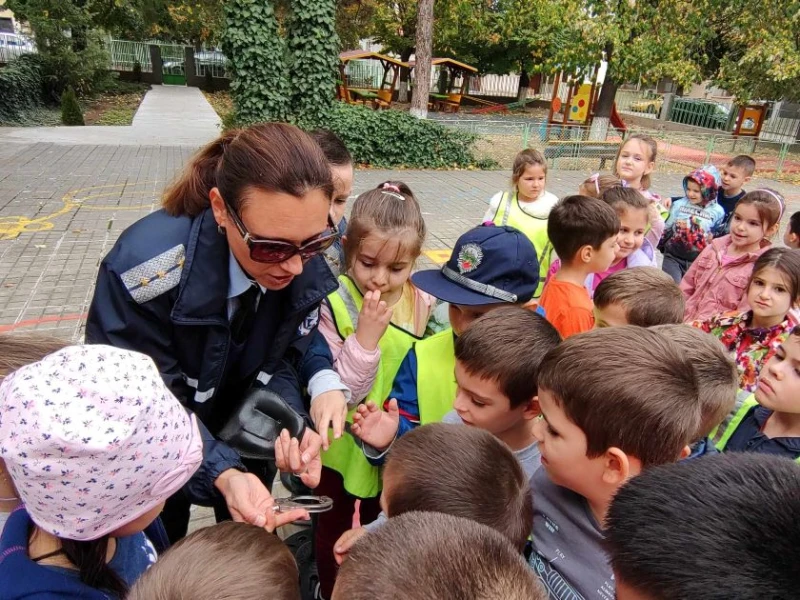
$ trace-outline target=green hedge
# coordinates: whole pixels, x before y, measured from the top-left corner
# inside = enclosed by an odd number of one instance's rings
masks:
[[[15,122],[22,118],[25,111],[39,107],[43,102],[43,89],[42,62],[39,56],[34,54],[27,54],[11,61],[7,66],[0,68],[0,122]]]
[[[323,126],[337,134],[349,149],[356,163],[367,164],[375,167],[388,168],[402,166],[412,168],[457,168],[477,165],[472,149],[477,136],[460,130],[446,127],[433,121],[419,119],[405,112],[394,110],[376,111],[366,107],[335,103],[330,113],[329,120]]]

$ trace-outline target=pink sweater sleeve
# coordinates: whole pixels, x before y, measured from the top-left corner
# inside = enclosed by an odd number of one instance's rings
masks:
[[[373,351],[368,351],[361,346],[353,333],[343,341],[336,328],[330,308],[327,302],[322,302],[319,329],[328,344],[332,354],[334,368],[341,378],[342,382],[352,391],[351,404],[359,403],[366,397],[374,383],[378,369],[381,355],[379,346]]]

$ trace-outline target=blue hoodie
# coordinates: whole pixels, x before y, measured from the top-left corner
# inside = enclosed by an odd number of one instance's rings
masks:
[[[93,588],[81,582],[76,572],[72,573],[60,568],[40,565],[29,558],[28,553],[30,531],[34,524],[23,505],[11,512],[0,537],[0,600],[55,600],[72,599],[99,600],[119,600],[116,595]],[[114,569],[116,557],[132,550],[137,551],[146,534],[139,533],[125,538],[118,538],[117,552],[109,565]],[[159,538],[163,535],[163,528],[158,520],[148,530],[148,536],[159,549],[165,538],[158,540],[151,534],[156,530]],[[116,569],[119,575],[130,584],[144,566],[143,561],[140,556],[135,562],[136,573],[121,573]]]
[[[666,222],[666,230],[659,246],[663,253],[686,260],[693,261],[711,241],[713,234],[724,219],[724,209],[717,203],[716,198],[720,179],[718,171],[713,165],[707,165],[697,169],[683,179],[684,190],[688,193],[688,184],[690,180],[698,184],[701,189],[702,200],[700,204],[694,204],[686,197],[676,200],[670,208],[670,215]]]

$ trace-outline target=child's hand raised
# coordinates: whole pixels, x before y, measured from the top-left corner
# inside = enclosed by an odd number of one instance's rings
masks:
[[[322,448],[327,451],[331,442],[328,434],[329,428],[333,429],[333,438],[338,439],[342,436],[348,411],[346,398],[340,390],[332,390],[319,395],[312,400],[309,414],[317,430],[322,438]]]
[[[369,351],[374,351],[377,347],[379,341],[385,332],[390,322],[392,316],[393,308],[388,306],[385,302],[380,300],[381,294],[379,290],[369,291],[365,294],[357,325],[355,334],[357,340],[362,347]]]
[[[340,566],[354,544],[362,537],[368,533],[364,527],[359,527],[347,531],[338,539],[334,546],[334,556],[338,565]]]
[[[380,410],[374,402],[370,401],[358,406],[357,410],[353,415],[353,423],[351,429],[352,434],[379,450],[383,450],[391,444],[397,433],[399,426],[399,411],[396,399],[390,399],[385,412]]]

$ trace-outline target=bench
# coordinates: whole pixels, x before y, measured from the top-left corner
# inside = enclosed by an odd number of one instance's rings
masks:
[[[600,159],[600,170],[605,169],[606,161],[613,160],[616,156],[619,146],[619,142],[588,141],[580,140],[571,141],[567,140],[560,140],[556,141],[548,141],[544,151],[545,158],[551,160],[551,164],[555,169],[555,161],[559,158],[596,158]]]

